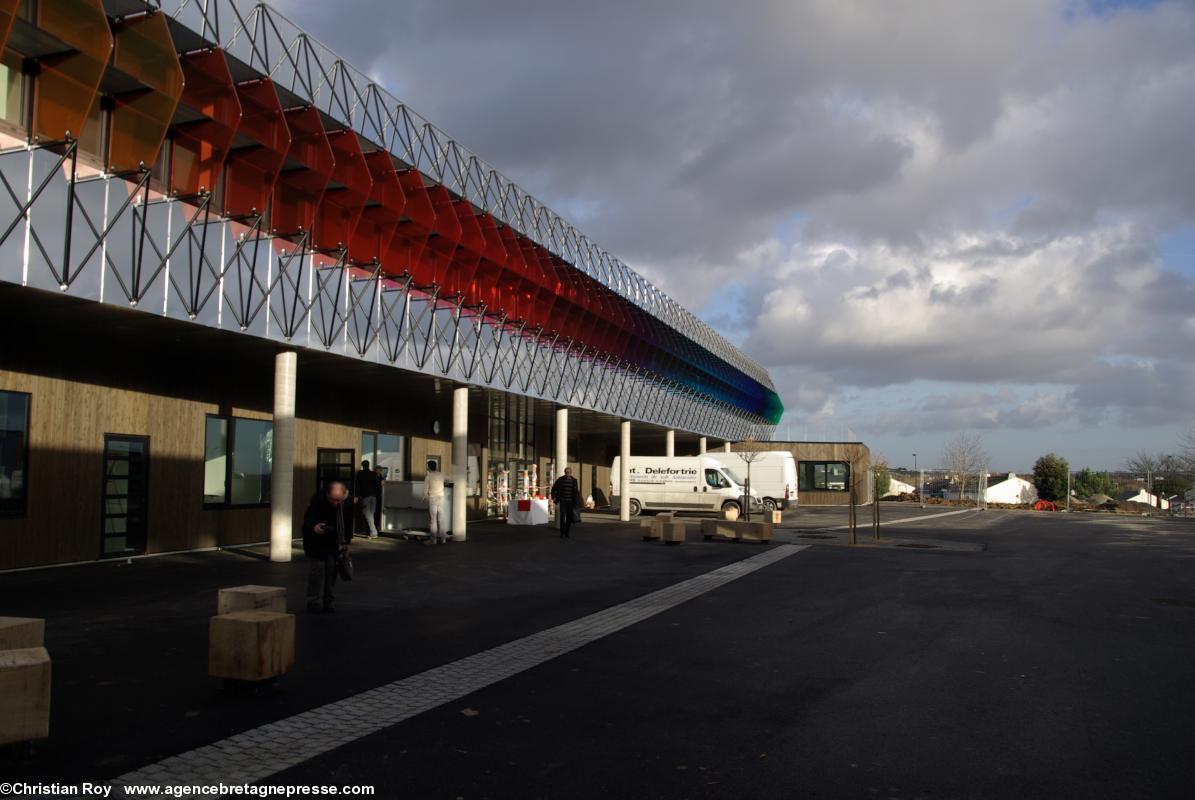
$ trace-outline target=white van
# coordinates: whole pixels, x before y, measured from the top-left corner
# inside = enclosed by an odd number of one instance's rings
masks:
[[[706,456],[670,457],[631,456],[629,466],[630,515],[634,517],[644,510],[704,511],[719,512],[733,506],[741,512],[744,494],[742,481],[737,472]],[[611,470],[611,504],[616,507],[620,504],[620,457],[615,457]],[[762,509],[757,492],[752,492],[752,510]]]
[[[759,495],[767,512],[780,509],[796,508],[798,496],[798,479],[795,458],[790,451],[763,451],[755,454],[757,458],[750,465],[750,487],[753,495]],[[707,453],[706,455],[746,479],[748,470],[747,465],[738,452]]]

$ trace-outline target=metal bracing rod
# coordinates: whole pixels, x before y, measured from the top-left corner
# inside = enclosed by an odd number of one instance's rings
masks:
[[[111,217],[102,232],[95,226],[73,190],[76,180],[74,172],[76,162],[72,160],[72,176],[68,186],[68,193],[71,199],[67,207],[67,226],[72,224],[71,207],[77,205],[81,214],[95,237],[93,244],[79,263],[79,269],[72,275],[70,267],[70,243],[73,238],[71,226],[65,229],[65,258],[63,268],[64,272],[62,282],[65,286],[69,286],[77,275],[82,272],[84,266],[94,253],[103,246],[108,235],[132,203],[138,191],[144,189],[148,184],[150,173],[146,171],[142,173],[136,187],[122,203]],[[127,298],[133,300],[127,288],[119,276],[119,271],[111,258],[105,255],[105,260],[111,267]]]
[[[459,327],[464,300],[463,295],[458,292],[454,297],[455,306],[452,311],[452,334],[449,346],[448,357],[444,363],[442,371],[446,374],[451,370],[456,349],[459,342]],[[440,346],[437,343],[437,352]],[[436,334],[440,333],[437,329]]]
[[[428,310],[424,312],[428,319],[428,328],[423,345],[423,352],[417,359],[417,365],[422,368],[426,365],[430,354],[430,347],[436,333],[435,322],[439,296],[439,286],[434,285],[430,287],[430,293],[426,295],[429,305]]]
[[[471,356],[469,366],[466,372],[467,377],[472,380],[477,367],[478,357],[480,353],[483,327],[486,326],[485,317],[486,304],[483,303],[476,307],[476,313],[473,323],[475,334],[475,338]]]
[[[306,304],[305,316],[310,315],[318,300],[322,323],[318,332],[322,343],[327,349],[332,346],[343,325],[347,322],[347,315],[342,317],[339,307],[339,301],[345,286],[345,277],[349,268],[346,263],[347,250],[341,247],[333,267],[312,267],[315,283],[315,291]],[[332,296],[336,300],[331,304],[332,310],[331,321],[324,309],[325,289],[332,280],[330,276],[321,276],[321,273],[328,273],[335,269],[336,289]]]
[[[278,272],[264,294],[271,296],[285,277],[289,286],[283,288],[283,296],[279,299],[283,307],[283,320],[271,308],[271,312],[283,331],[285,340],[291,340],[308,313],[309,303],[303,301],[301,293],[304,260],[308,258],[307,245],[309,232],[303,231],[294,251],[281,254],[278,258]],[[256,268],[257,260],[255,256],[250,271],[251,286],[256,280]],[[255,319],[265,301],[265,297],[246,323],[246,327]],[[297,279],[291,273],[291,268],[296,259],[299,264]],[[286,295],[286,288],[291,290],[292,297],[288,307]],[[300,306],[303,310],[303,314],[299,315]]]
[[[352,291],[352,284],[364,281],[369,284],[368,294],[370,299],[366,317],[366,334],[363,338],[358,334],[354,339],[354,347],[360,356],[364,356],[377,337],[379,326],[374,324],[374,317],[379,308],[381,285],[380,277],[381,263],[375,259],[372,263],[372,270],[368,278],[351,281],[349,290],[350,302],[345,321],[352,320],[354,330],[359,334],[356,312],[361,304],[361,298],[364,293],[354,295]]]
[[[248,232],[243,234],[237,242],[232,255],[226,260],[214,286],[213,290],[220,285],[219,283],[227,274],[234,263],[243,264],[245,247],[251,242],[253,246],[252,256],[249,261],[249,285],[246,291],[244,272],[241,268],[237,270],[237,286],[239,293],[239,308],[232,309],[241,330],[247,329],[256,313],[251,310],[253,287],[255,285],[262,289],[264,295],[268,292],[256,279],[256,268],[258,248],[262,240],[261,229],[265,215],[259,215],[254,220]]]
[[[71,200],[73,196],[73,177],[75,173],[75,160],[77,152],[77,143],[75,140],[33,146],[29,151],[16,151],[17,154],[30,158],[33,151],[59,145],[66,144],[66,149],[36,189],[32,191],[27,202],[22,202],[5,177],[0,172],[0,178],[14,203],[20,211],[0,236],[0,244],[3,244],[21,222],[28,219],[29,211],[52,181],[57,177],[59,170],[68,159],[73,160],[70,172],[72,179],[68,185],[67,230],[70,226]],[[69,263],[69,242],[63,263]],[[52,261],[47,258],[47,263]]]

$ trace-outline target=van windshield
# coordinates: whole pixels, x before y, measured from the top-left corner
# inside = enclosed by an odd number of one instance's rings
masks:
[[[743,480],[733,471],[727,467],[722,467],[722,472],[735,484],[739,486],[743,486]]]

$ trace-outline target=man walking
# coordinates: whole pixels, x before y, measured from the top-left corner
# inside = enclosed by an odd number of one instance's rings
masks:
[[[444,531],[444,516],[445,484],[444,475],[439,469],[437,461],[428,460],[427,465],[427,471],[424,483],[424,499],[428,502],[429,514],[429,538],[424,542],[440,544],[446,541],[446,535]]]
[[[355,485],[356,501],[360,503],[361,510],[369,529],[369,538],[375,539],[379,536],[375,522],[375,515],[381,487],[378,477],[370,467],[369,460],[362,460],[361,469],[355,476]]]
[[[566,467],[563,474],[554,483],[551,490],[551,497],[555,501],[560,522],[560,538],[570,538],[570,531],[573,523],[579,492],[579,486],[577,481],[572,475],[572,467]]]
[[[329,482],[324,493],[317,492],[312,498],[304,516],[302,528],[304,552],[311,561],[307,585],[307,611],[312,612],[320,611],[329,612],[334,611],[334,592],[337,576],[337,559],[340,553],[347,550],[351,534],[348,525],[353,513],[353,506],[347,487],[340,481]]]

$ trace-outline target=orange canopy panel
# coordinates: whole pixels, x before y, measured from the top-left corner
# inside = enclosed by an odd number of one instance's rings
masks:
[[[57,0],[36,4],[36,26],[63,42],[70,50],[40,59],[33,114],[33,136],[42,140],[54,141],[83,135],[91,107],[97,99],[98,89],[113,47],[113,38],[101,0]]]
[[[185,80],[181,103],[205,118],[176,125],[171,154],[171,192],[186,196],[203,191],[216,192],[228,153],[241,120],[242,110],[223,50],[213,49],[184,54],[180,59]]]
[[[274,231],[283,236],[294,236],[314,228],[321,201],[330,181],[335,165],[334,156],[323,126],[319,112],[313,105],[285,110],[286,121],[292,137],[286,161],[274,190],[271,225]]]
[[[398,227],[406,202],[391,155],[385,151],[379,150],[365,154],[364,158],[372,180],[368,201],[349,245],[349,257],[358,262],[381,260],[384,272],[398,275],[402,270],[400,265],[386,263],[390,246]]]
[[[16,15],[18,8],[21,4],[21,0],[0,0],[0,52],[2,52],[7,43]]]
[[[291,135],[273,83],[269,78],[236,84],[236,89],[242,115],[234,145],[228,155],[225,183],[224,212],[227,216],[238,217],[264,214],[290,146]]]
[[[332,185],[327,189],[320,205],[314,230],[313,246],[323,249],[334,249],[348,246],[358,225],[365,206],[369,199],[373,181],[356,133],[348,128],[327,133],[326,138],[334,158],[334,164],[331,176]]]
[[[183,91],[183,71],[168,28],[165,14],[158,12],[124,19],[115,26],[114,68],[139,82],[142,88],[116,95],[111,118],[109,149],[109,171],[116,172],[137,170],[155,162]]]

